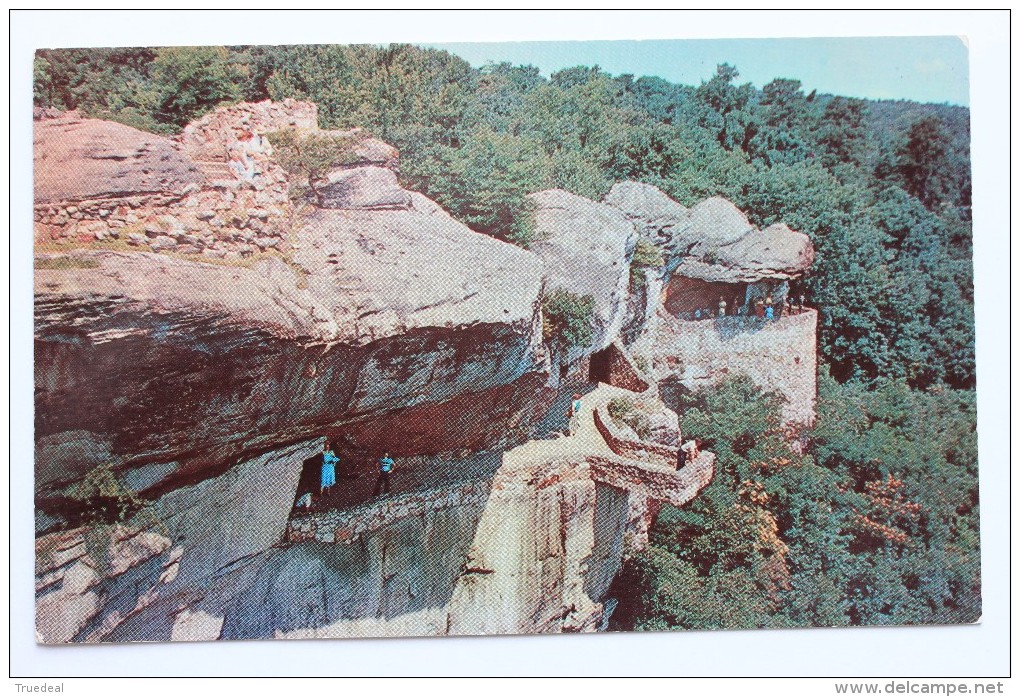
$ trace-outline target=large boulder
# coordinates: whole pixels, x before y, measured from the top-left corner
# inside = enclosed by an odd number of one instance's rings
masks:
[[[633,224],[616,208],[580,197],[563,190],[554,189],[533,194],[529,197],[535,205],[536,242],[531,248],[544,262],[547,288],[565,290],[578,295],[591,295],[595,299],[593,351],[605,348],[617,337],[625,319],[629,280],[630,264],[638,236]]]
[[[534,254],[467,229],[421,195],[411,194],[412,206],[405,210],[314,210],[302,227],[291,261],[270,257],[251,265],[207,264],[157,254],[80,250],[36,272],[37,490],[44,501],[100,464],[111,463],[122,477],[137,477],[141,491],[158,494],[217,472],[227,462],[238,462],[328,430],[356,432],[361,421],[376,424],[376,433],[388,433],[387,417],[398,418],[413,407],[436,406],[465,394],[495,391],[486,398],[461,400],[458,418],[442,417],[451,429],[436,433],[427,446],[438,452],[499,440],[501,423],[481,413],[482,405],[504,404],[498,392],[530,374],[544,372],[538,312],[543,266]],[[523,394],[505,410],[506,427],[532,406]],[[415,439],[392,444],[395,451],[422,443]],[[524,384],[539,391],[544,381],[530,379]]]
[[[35,122],[34,151],[35,201],[41,203],[168,192],[180,195],[182,190],[190,184],[202,184],[203,177],[190,157],[180,151],[175,141],[114,122],[81,118],[72,112],[56,118],[39,119]]]
[[[393,171],[385,167],[365,166],[351,169],[340,169],[330,172],[322,183],[315,185],[319,205],[324,208],[347,209],[367,209],[408,208],[411,203],[411,195],[401,188]]]
[[[688,209],[671,198],[654,186],[632,181],[624,181],[614,185],[604,199],[605,204],[618,208],[633,222],[644,236],[660,244],[666,244],[672,240],[675,226],[687,224],[689,216]]]
[[[744,213],[726,199],[719,197],[712,197],[698,204],[690,210],[686,224],[675,227],[674,246],[696,247],[700,250],[706,250],[733,243],[750,233],[754,228]]]
[[[700,258],[685,257],[678,267],[678,274],[711,282],[752,283],[765,279],[787,280],[799,277],[809,270],[814,260],[814,250],[812,242],[806,234],[794,231],[784,224],[775,224],[763,230],[752,229],[733,243],[714,248],[709,254]]]
[[[766,279],[787,280],[799,277],[808,271],[814,259],[814,249],[809,237],[781,223],[774,224],[763,230],[756,228],[734,204],[722,197],[709,198],[688,210],[653,186],[632,182],[623,182],[615,185],[605,199],[606,203],[620,209],[647,236],[664,249],[670,270],[686,278],[712,283],[753,283]]]

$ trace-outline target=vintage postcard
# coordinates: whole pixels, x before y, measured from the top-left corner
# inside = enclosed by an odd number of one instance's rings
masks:
[[[980,620],[981,602],[967,47],[956,37],[414,45],[196,46],[38,50],[34,61],[35,631],[39,644],[961,624]],[[888,82],[883,68],[906,54],[913,69]],[[768,64],[778,45],[803,71]]]

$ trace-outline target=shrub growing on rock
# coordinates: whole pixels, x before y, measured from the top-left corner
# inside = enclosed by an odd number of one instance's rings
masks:
[[[661,251],[653,242],[644,238],[639,238],[631,261],[630,272],[630,285],[633,290],[638,290],[643,286],[645,276],[640,272],[646,268],[656,268],[665,265],[665,260]]]
[[[547,342],[555,344],[565,350],[589,345],[593,339],[592,317],[595,305],[594,297],[590,295],[579,295],[563,290],[554,290],[543,299],[543,337]]]
[[[286,129],[268,133],[267,137],[275,151],[275,158],[294,180],[298,187],[306,186],[316,198],[321,198],[315,186],[321,183],[331,169],[356,163],[358,159],[355,147],[368,136],[360,132],[338,133],[302,133],[295,129]]]

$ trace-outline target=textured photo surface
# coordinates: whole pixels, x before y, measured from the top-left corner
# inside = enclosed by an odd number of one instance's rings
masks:
[[[831,93],[792,73],[749,81],[744,64],[691,65],[696,78],[676,78],[691,42],[549,44],[245,46],[39,50],[34,73],[35,556],[36,637],[39,644],[325,638],[972,623],[981,615],[968,106],[948,96],[935,103]],[[853,64],[866,84],[873,76],[853,60],[891,47],[917,53],[916,68],[933,84],[967,75],[967,51],[957,39],[834,39],[825,65]],[[754,62],[751,42],[733,41],[734,55]],[[632,72],[578,62],[592,54]],[[793,52],[807,44],[772,40]]]

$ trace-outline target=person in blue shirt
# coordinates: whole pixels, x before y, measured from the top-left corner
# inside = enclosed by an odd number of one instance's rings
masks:
[[[581,395],[579,394],[573,394],[571,404],[568,410],[568,430],[570,435],[572,435],[576,432],[579,425],[579,414],[582,408]]]
[[[339,461],[339,459],[332,450],[332,444],[328,442],[324,445],[322,457],[322,462],[320,488],[320,496],[326,493],[336,482],[336,465]]]
[[[389,452],[385,452],[383,457],[379,459],[379,475],[377,479],[373,496],[377,496],[384,487],[387,494],[390,492],[390,480],[389,478],[394,466],[394,462]]]

